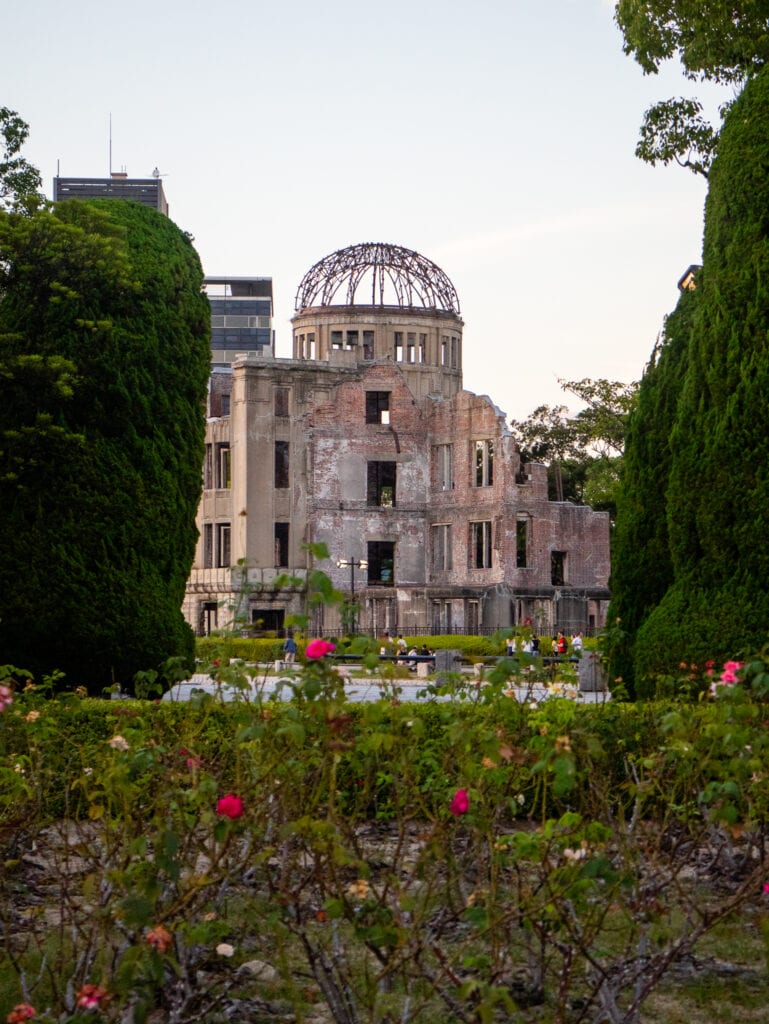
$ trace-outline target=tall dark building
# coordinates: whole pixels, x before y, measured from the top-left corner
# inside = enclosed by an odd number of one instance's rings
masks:
[[[112,172],[109,178],[57,177],[53,178],[53,201],[73,198],[84,199],[110,198],[131,200],[152,207],[168,217],[169,209],[160,175],[147,178],[131,178],[124,172]]]
[[[211,336],[212,362],[214,367],[230,365],[236,355],[251,353],[257,354],[262,353],[274,354],[273,309],[273,288],[272,279],[268,277],[228,277],[206,276],[204,284],[211,308]]]

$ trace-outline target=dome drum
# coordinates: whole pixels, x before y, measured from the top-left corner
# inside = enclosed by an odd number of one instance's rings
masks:
[[[434,264],[412,251],[384,244],[366,244],[339,251],[320,261],[305,275],[296,296],[296,315],[292,318],[294,359],[330,361],[352,365],[378,360],[388,360],[399,364],[405,373],[420,375],[429,370],[443,380],[436,390],[452,395],[462,387],[462,321],[455,289],[444,273]],[[332,302],[337,295],[344,301]],[[424,383],[416,389],[422,391]]]

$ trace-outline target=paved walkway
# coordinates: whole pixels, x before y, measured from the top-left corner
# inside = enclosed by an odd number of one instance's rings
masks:
[[[339,673],[345,677],[345,691],[350,702],[374,702],[383,696],[390,697],[397,690],[398,699],[405,702],[418,702],[432,699],[449,700],[449,696],[433,697],[420,695],[430,683],[430,679],[409,679],[385,681],[374,678],[369,679],[349,676],[349,669],[341,669]],[[239,690],[228,686],[219,686],[206,674],[199,673],[194,675],[188,680],[176,685],[162,696],[164,701],[188,701],[195,691],[201,691],[229,701],[237,698]],[[272,698],[290,698],[292,677],[287,674],[270,675],[260,674],[254,678],[252,693],[253,697]],[[511,687],[517,700],[538,702],[558,694],[541,685],[529,687]],[[602,703],[610,699],[609,695],[602,692],[578,692],[574,698],[581,703]],[[472,683],[472,676],[467,676],[468,683]],[[559,695],[570,696],[573,691]]]

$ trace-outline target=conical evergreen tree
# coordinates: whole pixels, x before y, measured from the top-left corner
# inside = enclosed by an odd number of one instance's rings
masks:
[[[673,580],[659,603],[644,617],[635,638],[634,665],[636,682],[670,670],[671,665],[731,657],[763,647],[769,635],[769,547],[765,544],[769,529],[769,328],[769,68],[750,80],[728,114],[711,173],[706,209],[703,269],[698,277],[695,308],[686,353],[680,364],[680,390],[670,442],[670,471],[665,506]],[[648,471],[655,453],[638,456]],[[633,604],[633,598],[618,593],[616,602]],[[619,586],[623,570],[618,560],[616,578]]]
[[[616,624],[610,667],[612,678],[622,680],[631,696],[643,695],[643,690],[636,692],[634,666],[635,635],[645,618],[659,602],[674,579],[666,513],[666,498],[672,459],[670,440],[681,390],[697,291],[687,291],[681,295],[677,308],[666,320],[662,342],[656,347],[640,384],[636,404],[629,418],[616,525],[612,541],[611,603],[608,614],[608,622]]]
[[[209,313],[199,259],[187,236],[165,217],[146,207],[118,201],[82,202],[73,200],[30,216],[6,215],[0,223],[0,362],[13,382],[0,412],[0,502],[0,660],[39,672],[66,671],[68,685],[86,684],[94,693],[116,681],[128,684],[136,670],[154,667],[172,655],[192,656],[192,635],[179,610],[196,543],[195,512],[200,496],[205,396],[210,364]],[[48,367],[63,356],[73,373],[71,395]]]

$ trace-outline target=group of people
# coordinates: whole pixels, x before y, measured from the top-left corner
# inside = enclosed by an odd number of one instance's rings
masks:
[[[409,648],[402,634],[398,635],[393,645],[389,632],[385,631],[381,641],[380,653],[384,655],[392,645],[398,658],[398,664],[406,664],[415,672],[417,663],[411,659],[418,657],[432,656],[436,653],[423,644],[418,650],[416,646]],[[559,631],[552,637],[551,648],[552,656],[561,657],[571,652],[579,658],[583,648],[582,632],[575,632],[568,640],[563,632]],[[535,656],[541,654],[540,639],[536,634],[524,639],[521,648],[523,652]],[[296,658],[297,646],[293,636],[289,634],[284,645],[284,656],[287,664],[293,664]],[[516,642],[514,636],[507,639],[506,652],[509,657],[516,653]]]
[[[553,637],[551,643],[552,656],[561,657],[571,653],[577,657],[581,656],[583,645],[582,632],[576,632],[568,639],[563,632],[559,631]],[[523,640],[520,649],[525,653],[536,656],[542,653],[540,638],[535,634]],[[507,655],[512,657],[516,652],[516,639],[512,637],[507,639]]]
[[[551,644],[552,653],[556,656],[562,656],[568,654],[570,649],[574,655],[580,656],[583,648],[583,641],[581,631],[574,634],[569,639],[560,631],[554,635]]]
[[[430,657],[434,655],[434,651],[430,650],[425,644],[418,648],[413,644],[410,649],[402,634],[398,634],[395,643],[395,652],[398,657],[396,664],[407,666],[410,670],[415,672],[417,663],[415,659],[418,657]],[[389,633],[385,633],[385,641],[389,644]]]

